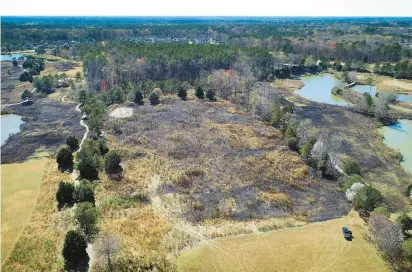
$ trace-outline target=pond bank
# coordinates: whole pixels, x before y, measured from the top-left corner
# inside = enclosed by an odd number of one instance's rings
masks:
[[[8,138],[13,134],[19,133],[20,131],[20,125],[23,124],[22,116],[14,114],[5,114],[1,116],[1,145],[5,144]]]
[[[398,123],[388,126],[384,126],[380,130],[384,137],[384,143],[391,148],[395,150],[399,150],[402,155],[402,159],[400,163],[407,172],[412,174],[412,120],[398,120]]]
[[[339,97],[332,94],[331,92],[332,88],[336,86],[341,86],[342,82],[330,74],[322,74],[320,75],[316,75],[304,77],[300,78],[304,85],[301,89],[295,90],[295,94],[297,94],[309,100],[317,102],[322,103],[333,105],[346,106],[350,104]]]
[[[78,122],[80,114],[75,109],[73,104],[57,102],[58,101],[48,101],[41,99],[37,99],[34,104],[27,106],[18,105],[10,106],[11,109],[16,111],[17,114],[25,118],[25,123],[21,125],[21,129],[20,133],[10,136],[10,138],[2,147],[1,163],[12,163],[25,161],[39,150],[51,152],[55,152],[58,147],[65,142],[66,137],[71,133],[79,139],[84,135],[84,129]]]

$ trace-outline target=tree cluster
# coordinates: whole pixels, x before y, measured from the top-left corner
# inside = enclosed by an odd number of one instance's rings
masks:
[[[59,205],[62,206],[66,204],[70,204],[84,202],[90,202],[94,204],[95,200],[94,193],[94,188],[91,182],[85,179],[80,181],[79,186],[74,186],[73,183],[64,181],[60,182],[56,194],[56,199]]]

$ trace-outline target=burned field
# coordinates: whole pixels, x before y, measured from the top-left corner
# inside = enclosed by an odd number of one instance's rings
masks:
[[[156,107],[148,106],[137,107],[132,117],[123,119],[110,119],[107,123],[109,134],[115,135],[114,143],[124,152],[125,178],[122,182],[127,183],[130,169],[139,168],[139,164],[151,157],[153,167],[150,173],[145,173],[146,181],[142,178],[139,184],[148,187],[152,185],[149,178],[158,173],[160,180],[157,192],[161,200],[168,210],[172,210],[183,216],[187,220],[194,223],[220,219],[239,220],[261,219],[276,217],[285,217],[297,215],[312,220],[327,219],[341,216],[347,213],[349,206],[341,193],[336,190],[338,184],[321,178],[308,167],[303,159],[296,153],[289,150],[279,130],[257,121],[242,112],[237,112],[233,105],[227,102],[180,101],[176,98],[168,98]],[[117,184],[123,188],[129,186]]]
[[[24,69],[19,66],[14,68],[11,62],[1,62],[1,74],[2,72],[1,81],[1,100],[2,104],[16,103],[21,101],[20,94],[26,89],[32,90],[30,83],[20,83],[19,78]]]
[[[1,160],[1,164],[8,163],[21,162],[36,154],[37,151],[42,151],[54,152],[58,146],[64,143],[66,138],[69,134],[74,134],[77,138],[81,138],[84,133],[84,128],[79,125],[80,114],[75,111],[75,104],[69,103],[61,103],[54,101],[44,101],[41,99],[35,100],[32,105],[27,106],[17,105],[9,107],[17,112],[17,114],[24,116],[24,123],[21,127],[21,132],[11,136],[2,147],[1,151],[2,155]]]
[[[399,163],[399,154],[395,151],[386,146],[383,142],[383,137],[379,131],[381,124],[377,119],[359,113],[350,107],[344,107],[313,102],[302,98],[293,94],[295,101],[300,104],[305,104],[305,106],[299,106],[295,107],[295,115],[299,120],[310,119],[317,132],[317,138],[323,135],[329,138],[332,137],[340,141],[338,165],[342,165],[344,158],[351,158],[358,162],[361,167],[363,178],[382,192],[392,212],[408,211],[410,207],[410,203],[404,193],[405,189],[412,181],[411,175],[405,172]],[[284,90],[274,88],[274,91],[283,96],[291,94]]]

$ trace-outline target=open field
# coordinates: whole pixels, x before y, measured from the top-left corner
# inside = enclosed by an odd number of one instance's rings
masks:
[[[396,91],[400,93],[412,94],[412,81],[410,80],[405,80],[395,79],[391,78],[393,79],[386,79],[380,82],[377,86],[378,90],[392,90]]]
[[[83,66],[82,62],[62,58],[58,56],[54,56],[49,54],[44,54],[40,55],[36,55],[36,57],[45,59],[45,70],[41,72],[41,75],[46,75],[53,74],[51,75],[65,73],[66,75],[70,77],[74,77],[77,72],[83,72]]]
[[[363,236],[365,231],[364,222],[354,212],[349,215],[342,218],[291,229],[279,230],[263,233],[220,238],[214,239],[209,246],[201,244],[191,249],[185,249],[179,258],[179,271],[283,271],[309,271],[317,272],[324,271],[372,271],[376,272],[391,271],[380,257],[375,249]],[[347,226],[353,233],[353,241],[346,241],[343,237],[341,227]]]
[[[63,260],[61,253],[64,241],[64,236],[67,230],[73,228],[70,211],[58,212],[57,205],[55,198],[56,189],[59,182],[63,180],[70,180],[70,176],[57,170],[55,161],[45,159],[42,163],[45,169],[42,181],[40,187],[41,192],[38,196],[35,207],[32,199],[31,204],[34,210],[23,231],[17,240],[13,249],[10,253],[7,259],[3,260],[2,271],[57,271],[63,268]]]
[[[52,62],[48,61],[46,62],[46,66],[45,70],[41,72],[41,75],[50,75],[59,74],[59,75],[64,73],[69,77],[74,77],[78,71],[79,72],[81,73],[83,72],[83,68],[81,64],[75,61],[66,61],[57,60]]]
[[[301,80],[289,79],[277,79],[270,85],[277,87],[286,89],[292,91],[296,91],[294,90],[301,89],[304,85],[304,84]]]
[[[1,165],[1,229],[1,249],[2,247],[1,255],[2,261],[4,261],[12,249],[14,244],[30,217],[33,211],[39,191],[42,178],[45,166],[48,161],[48,159],[40,159],[32,160],[19,164],[11,164]]]
[[[182,101],[176,97],[172,98],[165,97],[162,105],[137,107],[132,117],[121,119],[110,118],[107,123],[107,133],[115,135],[116,146],[123,152],[124,164],[128,164],[127,158],[136,159],[136,154],[149,151],[154,154],[159,163],[159,167],[155,171],[160,174],[161,184],[158,190],[164,201],[173,200],[168,206],[177,205],[185,219],[191,222],[201,222],[208,219],[220,219],[245,220],[278,217],[285,217],[297,214],[310,217],[325,213],[323,207],[327,206],[326,212],[328,219],[346,214],[348,206],[342,194],[336,191],[336,184],[313,175],[302,158],[296,153],[288,149],[280,131],[254,119],[245,113],[233,111],[234,104],[225,101],[211,102],[203,102],[196,100]],[[315,197],[319,201],[310,204],[311,197]]]

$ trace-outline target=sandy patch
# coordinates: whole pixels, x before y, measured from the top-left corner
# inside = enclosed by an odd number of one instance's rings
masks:
[[[124,118],[131,117],[133,113],[133,109],[132,108],[124,107],[120,107],[110,112],[109,115],[110,117],[119,118]]]

